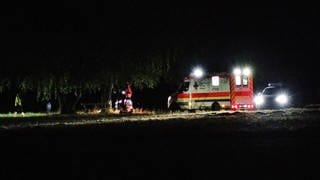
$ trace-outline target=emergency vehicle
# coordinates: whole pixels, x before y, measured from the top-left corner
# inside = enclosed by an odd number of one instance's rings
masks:
[[[203,110],[209,110],[207,109],[216,110],[227,109],[238,110],[242,109],[245,110],[249,110],[254,109],[254,105],[253,80],[253,75],[249,68],[246,67],[242,69],[237,68],[231,73],[218,73],[202,76],[204,77],[198,77],[194,75],[191,75],[185,78],[183,82],[180,86],[177,92],[168,97],[168,108],[172,110],[194,110],[198,109]]]

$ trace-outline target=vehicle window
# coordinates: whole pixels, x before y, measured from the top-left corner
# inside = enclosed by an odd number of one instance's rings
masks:
[[[219,86],[219,76],[212,76],[212,86]]]
[[[272,95],[276,94],[277,90],[277,88],[266,88],[265,90],[264,88],[263,94],[268,95]]]
[[[241,86],[242,85],[247,86],[248,84],[248,76],[244,75],[236,75],[235,78],[235,82],[237,86]]]
[[[188,91],[189,90],[189,86],[190,82],[188,81],[185,82],[184,81],[179,89],[181,91]]]
[[[241,76],[240,75],[236,75],[235,79],[237,87],[239,85],[241,85]]]
[[[248,85],[248,76],[244,75],[243,74],[242,84],[244,85]]]

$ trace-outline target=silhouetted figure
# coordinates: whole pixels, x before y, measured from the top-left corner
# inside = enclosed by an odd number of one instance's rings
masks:
[[[22,113],[20,114],[24,115],[22,103],[21,97],[20,96],[18,92],[15,98],[15,105],[14,103],[15,109],[15,114],[18,113]]]

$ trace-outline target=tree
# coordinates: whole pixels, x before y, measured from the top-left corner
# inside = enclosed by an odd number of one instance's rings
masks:
[[[118,45],[111,42],[106,45],[102,43],[91,51],[76,47],[73,51],[62,51],[70,46],[62,45],[62,48],[58,48],[56,53],[51,48],[45,51],[44,55],[39,56],[31,55],[26,55],[22,58],[29,59],[21,64],[19,58],[15,57],[8,66],[13,68],[3,68],[9,71],[1,74],[0,89],[0,93],[6,90],[11,90],[25,92],[34,92],[36,95],[36,100],[40,102],[56,99],[59,103],[59,109],[61,113],[70,113],[75,112],[78,103],[84,97],[99,94],[101,95],[101,102],[106,103],[110,101],[112,88],[116,86],[118,87],[123,85],[127,82],[131,83],[133,88],[141,89],[148,88],[153,88],[161,81],[159,80],[168,78],[168,73],[178,54],[176,49],[171,46],[166,47],[163,43],[161,46],[147,47],[144,41],[141,46],[137,46],[131,42],[127,46],[123,46],[119,41]],[[118,39],[112,39],[114,43]]]
[[[124,85],[128,82],[132,84],[134,88],[140,89],[141,90],[145,88],[153,88],[159,83],[161,78],[165,78],[169,76],[167,74],[171,66],[175,61],[177,55],[178,55],[176,50],[169,48],[134,48],[130,47],[121,49],[122,48],[116,48],[105,48],[99,57],[99,61],[101,65],[98,77],[100,78],[99,82],[105,82],[104,86],[107,86],[101,90],[108,90],[102,93],[108,96],[104,99],[108,101],[107,102],[111,101],[111,92],[113,87],[120,87]]]

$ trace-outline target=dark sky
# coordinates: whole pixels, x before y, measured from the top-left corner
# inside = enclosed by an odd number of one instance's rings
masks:
[[[21,4],[14,3],[2,5],[1,18],[1,61],[5,62],[9,59],[19,59],[25,63],[38,64],[34,59],[47,59],[35,57],[52,57],[67,54],[71,56],[83,56],[92,59],[98,56],[103,46],[123,48],[133,46],[141,48],[154,47],[183,47],[191,50],[180,60],[186,74],[191,69],[187,67],[194,65],[202,65],[209,71],[229,71],[235,64],[250,64],[254,70],[256,84],[260,89],[266,82],[279,81],[288,83],[301,91],[308,90],[310,96],[314,95],[320,98],[320,87],[318,77],[318,53],[320,49],[319,22],[319,7],[313,4],[272,3],[255,5],[249,4],[216,3],[206,4],[190,4],[154,2],[147,3],[143,2],[128,1],[117,4],[113,3],[91,1],[87,3],[75,1],[33,3],[28,1]]]

